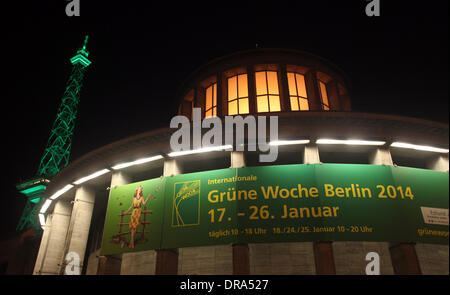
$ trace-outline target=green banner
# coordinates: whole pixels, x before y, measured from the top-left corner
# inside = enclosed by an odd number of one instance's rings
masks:
[[[311,164],[237,168],[226,169],[166,177],[125,185],[111,189],[105,224],[101,254],[104,255],[153,249],[214,245],[235,243],[323,241],[362,241],[417,242],[448,244],[448,173],[414,168],[371,165],[337,164]]]

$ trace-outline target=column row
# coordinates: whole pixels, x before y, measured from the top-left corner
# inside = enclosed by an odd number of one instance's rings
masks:
[[[160,249],[119,255],[95,257],[89,260],[91,273],[105,274],[272,274],[355,274],[365,269],[365,254],[374,251],[380,254],[382,274],[422,274],[420,263],[428,265],[437,258],[422,250],[419,258],[414,244],[400,243],[395,244],[379,242],[347,242],[315,241],[300,243],[243,244],[177,249]],[[62,200],[56,202],[53,212],[48,215],[33,274],[65,274],[82,272],[95,198],[94,190],[87,186],[81,186],[76,189],[74,200],[70,202]],[[370,164],[381,165],[394,165],[389,149],[377,148],[369,156]],[[315,144],[305,145],[303,156],[303,163],[308,164],[320,163],[319,149]],[[112,175],[110,187],[131,183],[133,178],[121,171],[115,171]],[[171,176],[183,173],[175,158],[164,162],[164,176]],[[231,168],[246,167],[245,152],[231,152]],[[448,158],[438,157],[429,163],[431,169],[448,172]],[[431,270],[426,272],[437,271],[432,267],[428,266]],[[436,245],[439,253],[444,251]],[[428,248],[421,245],[420,249]]]

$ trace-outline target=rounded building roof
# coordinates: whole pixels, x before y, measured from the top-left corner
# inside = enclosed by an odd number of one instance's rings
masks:
[[[259,64],[264,63],[271,64],[282,63],[286,64],[297,63],[308,67],[312,67],[327,72],[332,72],[338,75],[349,89],[351,87],[348,76],[337,65],[322,57],[308,52],[294,49],[278,48],[258,48],[239,51],[215,58],[194,70],[182,83],[180,90],[180,95],[183,95],[189,87],[192,84],[199,80],[204,79],[218,71],[225,70],[244,65],[245,64]]]
[[[193,108],[200,108],[202,112],[202,117],[223,117],[229,115],[263,114],[274,113],[318,111],[351,111],[350,95],[348,89],[348,79],[341,69],[329,61],[316,55],[301,51],[289,49],[270,48],[268,49],[257,49],[241,51],[214,59],[194,71],[184,82],[180,88],[179,94],[180,102],[179,114],[192,118]]]

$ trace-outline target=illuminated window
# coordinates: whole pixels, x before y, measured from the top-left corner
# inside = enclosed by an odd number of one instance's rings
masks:
[[[205,114],[205,118],[209,117],[213,117],[217,116],[217,83],[213,83],[213,84],[206,88],[206,93]]]
[[[290,102],[292,111],[308,111],[309,107],[306,89],[305,80],[304,76],[302,74],[294,73],[287,73],[289,90]]]
[[[249,112],[248,84],[247,83],[247,74],[241,74],[228,78],[228,115],[244,114],[248,114]]]
[[[325,83],[319,80],[319,84],[321,100],[322,104],[322,109],[328,111],[330,110],[329,104],[326,87]]]
[[[278,85],[277,72],[275,71],[258,71],[260,72],[255,72],[256,90],[257,108],[257,112],[276,112],[281,111],[279,93]]]

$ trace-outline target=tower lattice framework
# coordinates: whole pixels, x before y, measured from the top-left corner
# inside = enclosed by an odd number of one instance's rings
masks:
[[[86,35],[83,46],[78,50],[76,55],[70,59],[72,65],[72,69],[54,122],[42,157],[35,178],[21,183],[16,186],[19,191],[27,196],[27,201],[23,212],[16,229],[19,231],[33,227],[35,228],[37,233],[41,232],[41,227],[38,216],[44,197],[46,186],[55,175],[62,169],[68,165],[69,161],[73,135],[79,100],[86,69],[92,62],[88,59],[89,53],[86,48],[88,39]]]

